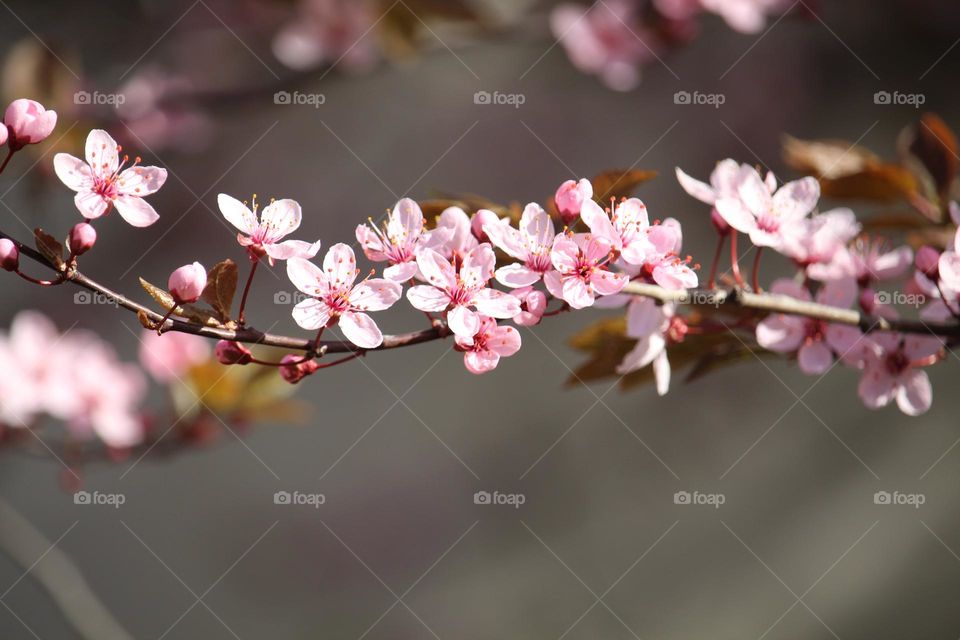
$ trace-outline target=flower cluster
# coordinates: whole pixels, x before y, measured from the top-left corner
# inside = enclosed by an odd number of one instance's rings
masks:
[[[925,319],[942,320],[955,315],[959,284],[954,266],[960,244],[942,254],[927,246],[917,253],[917,269],[907,289],[917,292],[910,295],[876,290],[878,284],[904,276],[914,261],[913,251],[907,246],[889,247],[885,241],[863,235],[853,212],[846,208],[816,212],[820,193],[818,181],[809,177],[779,186],[772,172],[763,177],[753,168],[728,159],[718,163],[706,184],[677,169],[679,183],[692,197],[713,206],[712,215],[721,238],[730,234],[734,243],[737,231],[747,235],[758,252],[767,247],[790,259],[798,270],[796,279],[779,279],[772,284],[771,293],[846,310],[856,303],[864,313],[887,319],[899,319],[898,305],[909,301],[918,305],[930,301],[920,314]],[[904,413],[915,416],[928,410],[933,398],[928,376],[921,369],[942,359],[944,343],[936,336],[915,336],[883,331],[864,333],[858,328],[795,315],[772,314],[757,324],[755,338],[761,347],[777,352],[795,355],[800,370],[811,375],[824,375],[838,362],[861,371],[859,394],[866,407],[879,408],[894,400]],[[738,256],[732,243],[731,259],[735,270]],[[744,285],[736,270],[737,285]],[[755,269],[754,288],[758,288]]]

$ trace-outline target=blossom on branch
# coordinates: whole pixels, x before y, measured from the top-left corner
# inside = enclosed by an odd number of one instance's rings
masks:
[[[511,356],[518,352],[521,346],[521,338],[519,333],[515,328],[508,326],[499,326],[495,319],[480,315],[478,321],[478,327],[475,333],[469,337],[457,336],[455,340],[457,350],[464,352],[464,362],[466,367],[471,373],[478,374],[489,372],[496,368],[501,357]]]
[[[265,255],[272,266],[276,260],[285,260],[295,257],[307,259],[315,257],[319,251],[321,245],[320,240],[312,244],[298,240],[280,241],[300,227],[302,216],[301,207],[296,201],[288,199],[271,201],[258,216],[256,198],[253,198],[252,209],[242,202],[222,192],[218,197],[218,205],[224,218],[240,231],[237,236],[238,243],[247,249],[251,259],[258,260]]]
[[[148,227],[160,219],[155,209],[142,198],[159,190],[167,179],[167,169],[150,166],[139,166],[140,159],[136,158],[132,167],[122,169],[129,158],[124,155],[122,163],[119,156],[121,148],[107,132],[102,130],[92,130],[86,139],[85,161],[65,153],[57,153],[54,158],[54,168],[57,175],[66,186],[76,192],[74,202],[81,214],[88,219],[95,219],[107,214],[113,205],[123,219],[134,227]]]

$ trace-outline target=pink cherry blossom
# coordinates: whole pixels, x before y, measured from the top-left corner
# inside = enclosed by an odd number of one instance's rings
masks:
[[[525,208],[519,222],[519,230],[499,221],[484,226],[484,230],[493,244],[515,259],[521,261],[499,268],[496,272],[496,280],[506,286],[513,288],[530,286],[541,280],[544,274],[553,268],[550,256],[555,235],[554,225],[548,213],[535,203],[530,203]]]
[[[593,187],[590,181],[585,178],[578,181],[568,179],[557,189],[554,199],[559,214],[564,224],[569,226],[579,217],[583,204],[593,198]]]
[[[680,223],[674,219],[668,217],[663,223],[652,225],[647,231],[648,248],[643,263],[639,265],[639,273],[647,279],[667,289],[690,289],[698,286],[699,280],[696,272],[689,266],[690,258],[681,259],[678,255],[682,246],[682,233]]]
[[[671,369],[667,354],[667,336],[671,329],[675,316],[675,307],[671,304],[659,305],[652,298],[633,297],[628,307],[626,336],[637,339],[636,345],[624,358],[616,370],[619,375],[626,375],[652,364],[656,382],[657,394],[663,396],[668,392],[671,373]]]
[[[317,330],[338,324],[346,338],[359,347],[366,349],[376,348],[382,343],[383,337],[379,327],[366,312],[386,310],[401,297],[402,288],[398,283],[385,279],[366,279],[354,285],[358,272],[354,252],[347,244],[337,244],[330,248],[324,259],[322,269],[302,258],[292,258],[287,261],[288,277],[297,289],[312,297],[297,304],[293,310],[293,317],[299,326],[308,330]]]
[[[554,297],[562,299],[575,309],[582,309],[593,305],[597,296],[605,296],[618,293],[630,281],[626,275],[609,271],[606,267],[614,250],[609,241],[589,234],[567,234],[556,235],[550,257],[556,270],[547,272],[544,277],[544,282],[548,290]]]
[[[837,273],[834,262],[838,255],[846,252],[846,246],[860,231],[860,226],[852,210],[845,208],[831,210],[809,218],[803,218],[783,226],[781,251],[803,268],[812,279],[827,280],[836,279],[829,276]]]
[[[751,34],[760,33],[766,25],[768,16],[792,7],[788,0],[699,0],[704,9],[722,17],[729,27],[742,33]]]
[[[861,336],[860,330],[852,327],[829,323],[812,318],[782,314],[772,314],[758,324],[756,334],[758,344],[763,348],[780,353],[797,353],[798,366],[805,374],[820,375],[829,370],[834,361],[834,355],[847,356]],[[848,279],[830,281],[823,285],[817,293],[816,302],[840,308],[848,308],[856,300],[858,291],[855,281]],[[809,302],[814,299],[804,286],[791,279],[778,279],[772,285],[771,294],[783,295]]]
[[[242,202],[222,192],[218,197],[218,205],[224,218],[240,231],[237,236],[238,243],[247,249],[252,260],[257,260],[265,254],[272,266],[276,260],[285,260],[295,257],[307,259],[313,258],[319,251],[321,245],[320,240],[312,244],[298,240],[280,241],[300,227],[302,216],[301,206],[295,200],[285,199],[273,201],[265,207],[258,217],[258,208],[255,197],[252,204],[252,209]]]
[[[610,214],[592,200],[584,202],[581,211],[581,218],[595,236],[609,242],[615,252],[619,253],[628,264],[639,265],[643,263],[650,246],[647,233],[650,226],[646,206],[637,197],[623,200],[614,207]]]
[[[722,197],[717,200],[715,206],[720,216],[735,230],[748,234],[752,242],[759,247],[771,247],[780,251],[784,243],[784,232],[790,230],[790,224],[808,216],[816,206],[820,193],[819,182],[811,176],[787,183],[775,190],[769,182],[765,182],[753,167],[742,167],[738,178],[737,197]]]
[[[484,230],[484,226],[488,224],[509,224],[509,220],[500,218],[496,213],[488,209],[478,209],[471,218],[471,229],[474,236],[479,242],[490,242],[490,239]]]
[[[372,222],[368,225],[359,225],[356,229],[356,238],[361,245],[367,258],[375,262],[389,262],[390,266],[384,270],[383,276],[400,283],[409,280],[417,274],[416,254],[420,247],[425,245],[431,233],[424,231],[424,219],[420,206],[413,200],[405,198],[397,202],[390,213],[386,226],[382,230]]]
[[[515,289],[510,293],[520,301],[521,310],[517,315],[513,317],[513,322],[520,326],[534,326],[539,324],[547,307],[547,301],[546,294],[529,286]]]
[[[134,227],[148,227],[159,219],[155,209],[142,198],[159,190],[167,178],[166,169],[149,166],[138,166],[139,158],[135,159],[134,166],[123,169],[127,156],[120,163],[119,154],[120,148],[112,137],[104,130],[91,130],[86,141],[86,162],[67,153],[58,153],[54,158],[54,168],[57,175],[66,186],[76,192],[74,203],[85,218],[94,219],[105,215],[114,205],[122,218]]]
[[[207,282],[207,271],[198,261],[176,269],[170,276],[168,280],[168,289],[177,304],[195,302],[200,299]]]
[[[444,257],[458,263],[468,253],[481,244],[473,233],[471,220],[463,209],[453,206],[444,210],[439,217],[435,229],[430,232],[429,236],[424,243],[425,247],[432,249]]]
[[[166,332],[158,335],[156,331],[147,330],[142,332],[140,337],[139,360],[143,368],[158,382],[168,384],[181,380],[191,368],[208,360],[210,353],[209,341],[204,338],[180,332]]]
[[[954,238],[953,245],[941,254],[937,263],[937,267],[939,278],[944,288],[952,292],[960,292],[960,230],[959,228]]]
[[[508,320],[520,313],[520,303],[514,296],[489,288],[487,284],[492,276],[496,260],[493,250],[489,244],[484,243],[465,253],[459,270],[446,258],[432,249],[424,248],[417,256],[417,262],[422,279],[430,284],[411,287],[406,294],[413,307],[426,312],[447,312],[447,321],[454,334],[462,338],[469,338],[479,331],[481,315]]]
[[[748,169],[750,165],[741,165],[731,159],[726,159],[719,162],[711,173],[709,184],[696,180],[684,172],[678,167],[675,170],[677,178],[681,186],[689,195],[702,202],[709,205],[715,205],[718,200],[724,198],[737,198],[739,182],[745,175],[742,170]]]
[[[646,43],[657,43],[651,34],[631,27],[638,24],[635,4],[626,0],[607,0],[588,7],[575,4],[562,4],[553,9],[550,17],[551,29],[554,35],[563,46],[574,65],[585,73],[599,76],[608,87],[620,91],[627,91],[637,86],[640,76],[638,66],[654,58],[654,53]]]
[[[518,352],[521,346],[521,338],[519,333],[515,328],[508,326],[498,326],[495,319],[481,315],[478,319],[478,327],[474,334],[468,337],[458,335],[455,339],[457,349],[464,352],[464,362],[466,367],[471,373],[480,374],[488,372],[496,368],[501,357],[509,357]]]
[[[113,348],[93,334],[75,329],[61,339],[54,352],[45,409],[49,414],[65,422],[72,436],[83,439],[97,437],[110,447],[119,448],[131,447],[143,441],[145,430],[138,408],[146,393],[146,382],[139,368],[131,364],[120,362]]]
[[[304,71],[322,64],[335,64],[349,71],[363,71],[374,65],[379,58],[374,27],[379,20],[377,6],[368,0],[300,0],[296,18],[281,29],[273,41],[273,52],[282,63],[295,70]]]
[[[867,408],[876,409],[886,406],[894,399],[902,412],[912,417],[927,412],[932,403],[932,388],[928,377],[923,368],[939,361],[943,344],[936,336],[908,335],[886,332],[877,332],[866,339],[869,348],[865,350],[859,366],[863,370],[857,392]]]
[[[4,122],[7,130],[4,134],[4,142],[8,141],[5,136],[9,135],[9,142],[11,149],[17,150],[28,144],[35,144],[41,142],[51,134],[57,122],[57,115],[55,111],[47,110],[38,102],[27,99],[16,99],[7,108],[4,115]]]
[[[913,263],[913,251],[909,246],[903,246],[891,249],[884,239],[872,239],[861,236],[855,240],[851,246],[838,249],[830,263],[821,264],[811,272],[811,276],[822,281],[848,277],[852,277],[857,280],[861,287],[867,287],[873,282],[894,279],[904,274]]]
[[[19,312],[13,319],[9,331],[5,334],[0,331],[0,422],[13,427],[26,427],[37,414],[44,412],[47,384],[53,365],[53,347],[61,338],[54,323],[42,313],[27,310]]]

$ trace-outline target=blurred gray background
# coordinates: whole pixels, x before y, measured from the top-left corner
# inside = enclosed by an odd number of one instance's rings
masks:
[[[855,373],[839,366],[818,382],[777,358],[745,363],[685,386],[677,376],[664,399],[648,387],[625,395],[607,384],[563,386],[581,357],[565,341],[607,311],[563,315],[523,333],[524,348],[488,376],[472,377],[446,342],[375,355],[305,381],[298,394],[314,407],[307,425],[258,425],[239,441],[226,433],[215,445],[160,459],[87,466],[84,487],[128,497],[121,509],[79,507],[58,484],[59,463],[10,452],[2,456],[2,496],[74,562],[116,619],[136,638],[497,638],[955,638],[960,636],[960,457],[954,358],[931,370],[935,393],[931,412],[910,420],[893,408],[871,413],[857,401]],[[920,114],[909,106],[875,105],[876,90],[923,93],[929,108],[957,127],[960,17],[954,2],[862,2],[822,2],[821,19],[788,17],[760,37],[735,34],[717,18],[706,18],[700,38],[649,66],[637,91],[619,95],[575,71],[544,29],[449,50],[439,45],[406,65],[380,67],[368,75],[316,74],[278,87],[326,95],[323,107],[276,105],[269,94],[217,103],[209,145],[195,152],[139,149],[146,162],[168,166],[172,176],[153,200],[162,220],[148,231],[133,231],[111,218],[84,270],[137,296],[137,275],[162,282],[173,267],[194,259],[242,258],[232,236],[216,215],[216,193],[296,198],[304,207],[302,238],[351,242],[355,224],[383,212],[404,194],[423,200],[435,189],[476,193],[501,201],[542,201],[563,179],[634,165],[663,173],[639,192],[655,217],[675,216],[684,224],[686,251],[708,264],[715,240],[704,207],[685,195],[671,176],[676,165],[701,178],[724,156],[769,166],[788,178],[779,153],[780,134],[856,140],[891,158],[895,134]],[[86,81],[109,92],[130,65],[177,60],[212,82],[286,75],[261,36],[245,31],[239,3],[44,1],[1,3],[3,43],[33,35],[80,53]],[[37,581],[19,564],[0,556],[0,638],[78,638]],[[70,304],[71,291],[39,291],[7,276],[0,279],[0,323],[23,308],[41,308],[66,328],[75,320],[108,336],[129,359],[136,356],[135,317]],[[52,180],[38,190],[20,185],[2,200],[31,224],[66,230],[76,217],[69,192]],[[250,314],[258,326],[296,333],[288,307],[273,304],[274,290],[290,290],[281,267],[255,283]],[[391,333],[420,328],[423,317],[398,304],[380,323]],[[320,509],[273,504],[278,490],[325,493]],[[678,90],[725,93],[723,107],[674,105]],[[921,508],[874,505],[878,490],[925,494]],[[479,90],[525,94],[522,108],[473,104]],[[674,505],[676,491],[725,494],[721,508]],[[479,490],[525,494],[522,507],[474,505]],[[207,30],[188,46],[164,41],[190,26]],[[29,166],[15,162],[1,184],[4,192]],[[767,279],[784,265],[768,257]]]

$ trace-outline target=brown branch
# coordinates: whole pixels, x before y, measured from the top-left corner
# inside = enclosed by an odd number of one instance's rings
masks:
[[[843,309],[775,294],[758,294],[738,288],[722,289],[669,290],[658,286],[633,282],[622,291],[627,293],[704,309],[724,307],[801,316],[857,327],[865,332],[878,331],[895,331],[955,338],[960,338],[960,323],[928,323],[917,320],[890,320],[848,309]],[[311,339],[268,334],[249,327],[234,329],[210,326],[170,318],[163,325],[163,331],[176,331],[213,339],[275,347],[309,353],[350,353],[364,350],[346,341],[323,341],[316,343]],[[163,319],[162,315],[68,267],[65,277],[66,281],[116,302],[117,306],[144,316],[155,324]],[[451,331],[437,320],[433,328],[402,334],[384,336],[383,344],[371,351],[380,351],[428,342],[449,336]],[[51,269],[57,271],[41,254],[0,231],[0,237],[8,238],[17,244],[22,254]]]

